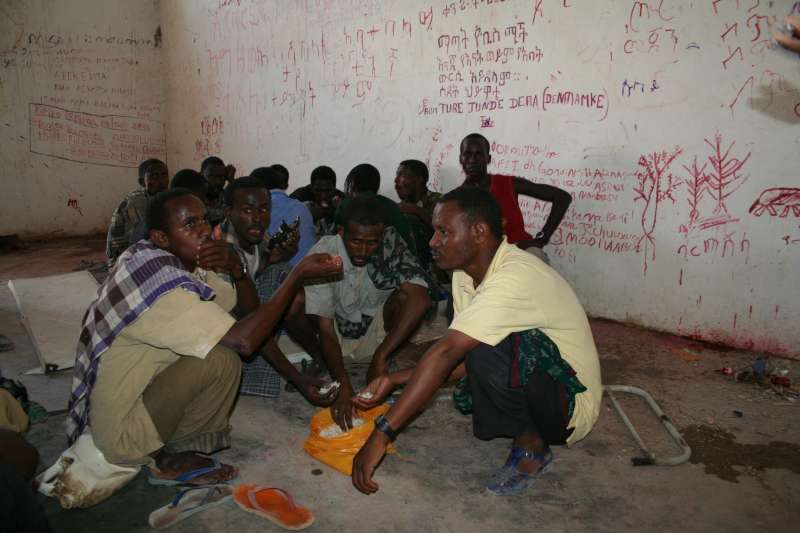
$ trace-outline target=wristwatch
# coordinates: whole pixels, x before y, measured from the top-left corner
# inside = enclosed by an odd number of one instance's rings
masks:
[[[376,429],[382,432],[392,441],[396,439],[398,434],[390,425],[388,421],[383,415],[381,415],[375,419],[375,425]]]
[[[545,245],[549,243],[549,239],[546,237],[544,232],[543,231],[539,231],[535,236],[535,240],[540,240],[544,241]]]

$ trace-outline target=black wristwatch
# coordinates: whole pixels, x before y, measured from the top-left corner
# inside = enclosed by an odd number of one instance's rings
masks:
[[[398,433],[391,427],[387,419],[381,414],[379,417],[375,419],[375,428],[380,431],[384,433],[390,440],[390,441],[394,441],[397,437]]]

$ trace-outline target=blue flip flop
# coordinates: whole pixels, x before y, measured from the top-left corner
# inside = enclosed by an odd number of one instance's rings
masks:
[[[196,469],[179,475],[172,479],[165,479],[156,477],[151,474],[148,478],[148,483],[155,486],[202,486],[205,484],[193,484],[191,481],[204,475],[220,470],[223,466],[221,462],[216,459],[212,459],[213,463],[211,466]]]
[[[218,484],[190,488],[180,491],[170,503],[152,512],[149,516],[149,525],[155,529],[165,529],[197,513],[232,500],[233,489],[230,485]]]
[[[511,454],[505,465],[498,470],[494,476],[494,480],[487,486],[487,490],[491,493],[500,496],[507,496],[519,494],[533,484],[539,476],[547,472],[551,467],[554,460],[554,455],[550,449],[543,453],[539,454],[525,451],[520,448],[512,448]],[[534,459],[538,461],[541,466],[539,470],[532,474],[521,472],[517,469],[517,465],[521,459]]]

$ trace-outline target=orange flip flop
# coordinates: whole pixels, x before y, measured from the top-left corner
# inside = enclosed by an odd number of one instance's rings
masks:
[[[279,488],[246,484],[235,486],[233,494],[234,500],[239,507],[246,511],[267,519],[285,529],[290,530],[303,530],[314,523],[314,515],[307,509],[295,504],[290,494],[284,490]]]

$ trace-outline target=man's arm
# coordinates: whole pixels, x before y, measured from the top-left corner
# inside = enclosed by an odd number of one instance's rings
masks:
[[[514,186],[516,194],[521,194],[552,203],[551,210],[547,220],[541,230],[544,235],[543,239],[537,240],[535,238],[533,242],[523,241],[517,244],[524,248],[531,246],[535,246],[542,247],[547,244],[563,218],[572,200],[571,194],[557,187],[545,184],[535,183],[519,177],[514,177]]]
[[[397,402],[384,416],[391,427],[396,431],[402,429],[424,406],[433,396],[451,372],[467,353],[478,345],[479,341],[450,328],[446,334],[427,351],[416,368]],[[387,435],[378,430],[373,430],[369,438],[354,459],[352,477],[353,483],[359,491],[368,494],[378,490],[378,485],[372,480],[372,476],[385,451],[389,441]]]
[[[243,355],[251,355],[266,340],[301,286],[303,279],[330,276],[340,272],[342,267],[340,258],[334,258],[326,254],[314,254],[308,256],[290,272],[286,279],[268,301],[261,305],[234,324],[219,342],[224,345]]]
[[[198,265],[205,269],[220,272],[225,272],[230,278],[235,288],[237,295],[236,305],[232,312],[235,317],[242,317],[255,310],[259,304],[259,300],[254,282],[244,271],[244,258],[234,249],[233,245],[227,242],[218,240],[212,240],[202,244],[198,253]]]
[[[335,331],[335,322],[333,318],[318,316],[318,327],[322,356],[332,378],[340,383],[338,394],[336,399],[331,407],[333,419],[342,429],[346,430],[352,427],[352,418],[353,408],[352,399],[354,391],[348,375],[344,367],[343,356],[338,338]]]
[[[270,337],[265,344],[262,352],[264,359],[276,369],[280,375],[295,385],[312,404],[324,406],[330,405],[336,394],[336,390],[332,390],[325,396],[319,394],[319,389],[324,383],[321,379],[303,374],[297,370],[295,366],[287,359],[285,355],[279,347],[274,337]]]
[[[393,324],[389,324],[390,328],[387,335],[375,351],[367,376],[368,381],[386,372],[387,361],[389,356],[412,334],[419,324],[431,303],[427,288],[417,284],[407,282],[400,285],[399,291],[403,294],[402,304],[393,315]]]
[[[256,309],[259,304],[259,300],[256,288],[254,282],[249,275],[244,274],[243,270],[239,272],[232,274],[232,279],[237,295],[237,303],[232,313],[237,317],[241,317],[245,316]]]

